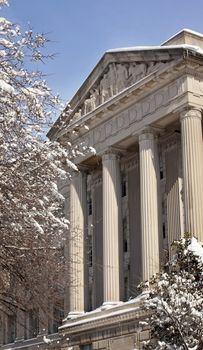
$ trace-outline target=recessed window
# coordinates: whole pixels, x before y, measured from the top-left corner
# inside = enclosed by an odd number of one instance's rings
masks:
[[[88,344],[86,345],[82,345],[80,346],[80,350],[92,350],[92,344]]]
[[[124,252],[128,252],[128,244],[127,229],[127,219],[125,218],[123,218],[122,226],[123,228],[123,250]]]
[[[16,335],[16,315],[8,315],[8,342],[11,343],[15,341]]]
[[[62,322],[62,321],[64,318],[64,317],[63,300],[59,300],[61,301],[56,305],[54,306],[53,311],[53,333],[57,333],[58,331],[58,327],[61,326]]]
[[[127,194],[127,189],[126,176],[124,175],[122,176],[121,185],[121,193],[122,197],[125,197]]]
[[[88,209],[88,214],[89,216],[92,215],[92,200],[91,195],[89,192],[88,195],[87,203]]]
[[[129,288],[128,284],[129,280],[128,282],[128,277],[126,277],[128,276],[124,277],[124,299],[126,302],[129,298]]]
[[[93,261],[93,247],[92,236],[90,236],[92,235],[88,236],[87,243],[87,250],[88,266],[91,267],[92,267]]]
[[[166,236],[166,229],[165,224],[164,222],[162,226],[163,237],[165,240]]]
[[[33,338],[37,336],[39,332],[39,313],[37,309],[33,309],[29,311],[29,338]]]

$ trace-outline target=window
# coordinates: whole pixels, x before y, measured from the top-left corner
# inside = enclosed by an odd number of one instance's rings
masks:
[[[29,311],[29,338],[33,338],[37,336],[39,332],[39,318],[38,311],[35,309]]]
[[[16,335],[16,315],[9,315],[8,318],[8,342],[11,343],[15,341]]]
[[[164,175],[163,170],[160,170],[160,179],[163,179],[164,177]]]
[[[129,298],[129,292],[128,281],[128,277],[126,277],[128,276],[124,277],[124,299],[126,302]]]
[[[58,332],[58,328],[62,323],[63,318],[64,320],[64,314],[63,303],[62,300],[60,304],[59,302],[59,304],[54,306],[53,311],[53,333],[57,333]]]
[[[80,350],[92,350],[92,344],[88,344],[86,345],[82,345],[80,346]]]
[[[163,235],[164,240],[166,237],[166,230],[165,223],[163,223],[162,227]]]
[[[123,228],[123,248],[124,252],[128,252],[128,244],[127,229],[127,219],[125,218],[123,218],[122,226]]]
[[[92,200],[90,192],[89,192],[87,196],[88,200],[87,199],[88,213],[89,216],[92,215]]]
[[[125,174],[122,175],[121,184],[121,196],[124,197],[127,195],[127,189],[126,182],[126,178]]]
[[[88,260],[88,266],[91,267],[93,262],[92,259],[93,261],[93,254],[92,250],[93,246],[92,237],[93,236],[89,235],[87,241],[87,252],[88,258],[87,256]]]

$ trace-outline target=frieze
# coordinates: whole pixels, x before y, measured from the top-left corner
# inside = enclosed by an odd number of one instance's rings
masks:
[[[92,111],[100,105],[108,100],[126,88],[134,84],[146,76],[152,73],[156,70],[162,67],[165,64],[162,62],[151,62],[147,63],[139,62],[140,63],[135,62],[133,63],[113,63],[109,64],[107,70],[97,83],[94,88],[92,88],[83,103],[78,108],[70,121],[74,121],[78,119]]]
[[[189,78],[192,79],[192,86],[191,90],[193,91],[194,94],[194,92],[202,95],[203,93],[203,79],[201,79],[194,77]]]

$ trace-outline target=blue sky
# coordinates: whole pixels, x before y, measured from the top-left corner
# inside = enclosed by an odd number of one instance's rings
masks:
[[[147,45],[158,45],[183,28],[188,28],[203,33],[203,0],[147,0],[143,1],[133,0],[10,0],[10,7],[2,11],[2,15],[26,28],[29,22],[36,31],[48,33],[49,38],[53,41],[49,44],[49,51],[57,54],[55,59],[40,68],[48,75],[47,79],[54,91],[59,93],[65,101],[70,99],[107,49],[119,47]]]

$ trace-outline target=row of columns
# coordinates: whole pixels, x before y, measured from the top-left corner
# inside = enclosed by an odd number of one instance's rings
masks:
[[[153,274],[158,272],[160,267],[159,251],[160,247],[160,217],[161,213],[160,206],[159,181],[159,165],[156,138],[152,129],[142,131],[139,137],[140,181],[141,223],[142,249],[142,280],[146,282]],[[112,151],[109,151],[102,156],[103,182],[103,271],[104,293],[104,303],[116,303],[120,301],[119,245],[121,225],[121,206],[119,155]],[[202,184],[203,177],[201,112],[197,110],[188,110],[181,114],[182,156],[183,165],[184,199],[185,231],[197,235],[200,240],[203,240]],[[84,175],[79,171],[73,178],[70,187],[70,250],[72,283],[70,283],[70,315],[84,312],[84,245],[84,239],[86,226],[85,219],[86,188]]]

